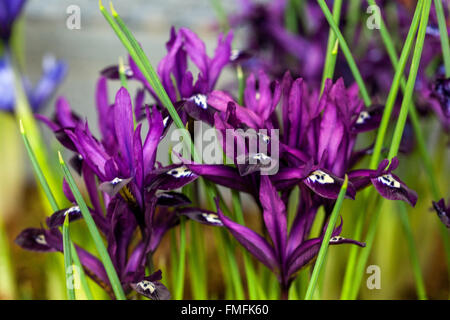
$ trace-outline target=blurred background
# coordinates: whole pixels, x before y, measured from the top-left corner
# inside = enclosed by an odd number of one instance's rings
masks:
[[[66,97],[75,111],[90,120],[90,128],[97,134],[97,117],[95,109],[95,90],[100,70],[110,65],[117,64],[119,56],[126,57],[126,51],[99,11],[97,0],[29,0],[22,15],[22,23],[25,46],[26,72],[33,83],[39,79],[41,72],[41,60],[48,53],[68,63],[68,73],[57,93]],[[62,254],[39,254],[23,250],[12,242],[23,228],[42,225],[47,214],[40,201],[32,171],[13,117],[0,113],[0,223],[4,225],[5,233],[0,235],[0,299],[65,299],[65,294]],[[216,46],[218,30],[215,12],[210,0],[115,0],[114,5],[143,47],[153,65],[157,65],[166,52],[165,44],[168,39],[171,26],[189,28],[198,34],[211,54]],[[382,271],[381,290],[362,289],[361,299],[415,299],[414,283],[402,227],[396,214],[397,208],[395,204],[385,202],[376,242],[370,262],[379,266]],[[430,298],[448,299],[449,282],[443,246],[439,233],[439,220],[431,209],[431,200],[425,176],[422,172],[412,172],[407,169],[418,165],[405,160],[399,171],[399,176],[415,176],[414,181],[408,185],[419,193],[420,197],[417,207],[411,211],[411,221],[428,292]],[[440,186],[444,194],[449,195],[449,174],[450,152],[434,117],[424,120],[429,145],[439,156],[435,163],[435,169],[441,173]],[[338,299],[348,246],[337,246],[330,250],[323,288],[324,297],[328,299]],[[358,203],[346,202],[342,211],[345,223],[343,234],[350,235],[355,211],[364,209],[358,207]],[[71,30],[66,27],[67,7],[77,5],[81,10],[81,30]],[[209,285],[212,297],[223,297],[219,274],[213,275]],[[58,144],[47,128],[42,129],[51,150],[57,150]],[[50,116],[54,109],[55,97],[40,113]],[[232,12],[236,7],[236,1],[222,1],[225,11]],[[245,213],[250,215],[255,208],[253,204],[244,204]],[[237,30],[233,46],[238,48],[242,38]],[[116,88],[111,84],[109,92],[112,100]],[[166,259],[163,252],[159,261],[163,268]],[[234,75],[229,70],[221,81]],[[160,251],[168,246],[166,238]],[[105,297],[97,291],[97,297]],[[188,290],[185,297],[190,298]],[[215,248],[208,248],[209,252]]]

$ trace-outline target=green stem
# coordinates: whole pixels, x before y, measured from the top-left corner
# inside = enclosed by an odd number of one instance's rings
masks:
[[[420,62],[424,43],[431,4],[431,1],[426,1],[423,7],[422,12],[421,23],[419,29],[415,47],[409,75],[404,95],[401,106],[400,113],[398,117],[391,146],[389,152],[388,158],[391,159],[397,155],[408,113],[409,108],[411,104]]]
[[[221,29],[226,33],[229,31],[230,27],[228,19],[227,14],[222,4],[221,0],[211,0],[211,3],[216,13],[216,14],[221,26]]]
[[[186,254],[186,222],[184,218],[181,218],[180,225],[180,239],[179,250],[177,274],[177,280],[176,284],[177,284],[174,296],[176,300],[183,300],[184,285]]]
[[[285,29],[292,33],[293,34],[297,34],[299,30],[298,29],[298,23],[297,19],[296,6],[295,4],[296,0],[288,0],[286,4],[285,11]]]
[[[59,153],[59,161],[66,180],[69,185],[71,190],[80,209],[85,222],[93,240],[110,282],[112,288],[117,300],[126,300],[126,298],[120,281],[102,238],[93,219],[85,201],[74,180],[69,170],[62,157],[61,153]]]
[[[207,270],[206,266],[207,262],[204,255],[205,247],[204,249],[202,234],[198,223],[192,222],[190,225],[190,235],[191,241],[188,252],[190,265],[190,272],[193,298],[197,300],[203,300],[207,299]]]
[[[326,257],[329,244],[333,231],[335,227],[338,216],[345,196],[348,184],[348,177],[346,174],[345,179],[340,191],[329,220],[328,224],[319,252],[310,281],[308,287],[305,297],[305,300],[311,300],[313,297],[317,283],[319,277]]]
[[[418,115],[415,107],[412,102],[409,111],[410,120],[411,120],[417,141],[418,148],[422,158],[425,169],[430,180],[431,187],[433,195],[439,194],[437,184],[434,175],[431,160],[426,149],[425,140],[421,129]],[[426,298],[426,296],[423,284],[423,280],[418,261],[415,257],[417,257],[417,253],[415,251],[414,240],[412,236],[411,230],[408,229],[409,225],[409,220],[407,215],[405,216],[402,214],[401,218],[404,226],[405,234],[408,240],[411,258],[415,275],[417,293],[420,298]],[[391,61],[395,69],[397,69],[399,62],[397,56],[396,50],[391,37],[383,21],[380,31],[383,41]],[[405,92],[406,88],[406,83],[403,74],[400,81],[402,91]],[[402,212],[406,212],[406,208],[404,204],[400,205]],[[369,4],[376,5],[375,0],[369,0]]]
[[[360,17],[359,13],[361,12],[361,1],[359,0],[350,0],[346,15],[346,26],[344,32],[346,38],[350,43],[354,40],[355,32],[359,17]]]
[[[71,249],[70,243],[69,226],[69,216],[67,213],[64,220],[63,228],[62,226],[63,234],[63,245],[64,261],[66,280],[67,296],[69,300],[75,300],[75,295],[73,277],[73,267]]]
[[[352,300],[356,299],[358,292],[364,273],[364,267],[369,257],[373,244],[376,233],[376,228],[369,228],[366,237],[366,247],[362,250],[352,275],[352,280],[348,295],[341,299]],[[375,212],[374,212],[369,221],[369,226],[377,225],[378,223],[381,211],[380,198],[379,196],[376,196]]]
[[[224,257],[226,258],[225,262],[228,268],[229,273],[227,278],[230,282],[229,284],[234,288],[235,298],[236,299],[240,300],[244,299],[244,291],[240,275],[239,270],[234,251],[234,246],[232,242],[229,238],[227,233],[225,229],[219,230],[216,234],[216,240],[222,244],[224,249]],[[223,200],[223,199],[216,186],[208,181],[202,180],[206,190],[207,196],[207,200],[209,209],[214,210],[215,206],[213,199],[219,196],[219,204],[224,212],[227,216],[231,216],[231,212]]]
[[[172,286],[176,292],[176,286],[177,282],[176,280],[178,273],[178,267],[177,244],[176,233],[176,229],[172,229],[170,232],[170,252],[171,270],[171,274],[170,272],[171,278]]]
[[[259,283],[256,279],[256,274],[249,254],[247,251],[243,251],[244,265],[245,270],[247,279],[248,292],[250,300],[254,300],[258,299],[258,289]],[[233,210],[235,214],[236,222],[242,225],[245,225],[244,217],[241,204],[239,192],[235,190],[232,190],[232,194]]]
[[[424,0],[420,0],[417,5],[413,19],[397,66],[393,81],[385,106],[382,119],[379,127],[372,157],[370,163],[370,168],[375,169],[379,162],[385,137],[388,127],[389,121],[397,96],[401,78],[403,74],[412,46],[417,30],[419,26],[420,16]],[[348,260],[341,295],[341,299],[348,299],[353,281],[353,276],[357,260],[358,248],[352,246]],[[365,215],[358,215],[353,237],[355,239],[360,239],[364,227]],[[387,46],[387,50],[390,57],[396,59],[396,52],[391,41]],[[383,39],[387,39],[387,28],[381,18],[380,32],[382,33]],[[369,198],[369,189],[363,195],[366,203]],[[373,5],[376,3],[372,0],[369,0],[369,4]],[[369,250],[365,247],[364,251]]]
[[[417,295],[420,300],[426,300],[427,296],[423,277],[421,269],[418,255],[412,232],[408,214],[406,207],[404,203],[400,203],[398,207],[400,208],[399,212],[400,218],[405,234],[407,242],[410,255],[411,263],[413,268],[413,272],[416,285]]]
[[[422,52],[431,5],[431,1],[426,1],[423,5],[422,10],[419,29],[414,51],[409,75],[400,111],[395,129],[393,138],[389,152],[388,158],[391,159],[397,155],[403,130],[405,125],[409,107],[411,103],[416,79],[421,58]],[[374,236],[366,241],[367,247],[361,255],[357,265],[357,273],[362,274],[369,255]],[[356,298],[360,285],[360,280],[353,282],[352,299]],[[378,223],[378,219],[370,224],[368,234],[375,235]],[[380,206],[382,202],[380,202],[376,208],[376,212],[380,212]]]
[[[0,294],[3,299],[15,299],[17,292],[15,281],[15,277],[14,270],[12,264],[9,244],[3,217],[2,213],[0,213]]]
[[[15,112],[16,118],[19,122],[22,121],[21,126],[26,128],[30,138],[29,144],[34,151],[36,161],[51,186],[58,186],[55,170],[53,170],[49,164],[45,150],[45,145],[42,139],[42,137],[28,101],[18,69],[13,60],[14,87],[15,87],[16,106]]]
[[[159,99],[163,105],[168,111],[177,128],[184,129],[184,125],[167,93],[164,88],[158,76],[139,44],[116,11],[115,10],[111,1],[110,5],[112,14],[114,19],[108,13],[100,0],[99,5],[100,10],[132,58],[150,85],[154,90]],[[192,151],[192,155],[195,162],[200,162],[195,150],[191,137],[185,130],[182,130],[183,140],[187,147],[190,147]]]
[[[441,0],[434,0],[435,8],[438,21],[440,35],[442,51],[446,73],[446,77],[450,77],[450,51],[449,38],[443,6]]]
[[[346,58],[348,64],[357,83],[362,97],[366,106],[371,106],[371,100],[367,89],[353,57],[350,49],[347,43],[334,20],[333,16],[324,0],[317,0],[317,1],[323,12],[330,26],[333,30],[339,42],[339,44],[343,53]]]
[[[37,178],[45,194],[53,213],[60,209],[47,181],[47,180],[38,162],[35,154],[31,146],[26,133],[21,119],[19,119],[19,124],[20,132],[34,171]],[[91,301],[93,297],[89,287],[87,283],[86,277],[81,263],[79,259],[78,254],[74,246],[72,241],[70,241],[71,251],[71,257],[75,265],[80,271],[80,278],[86,297]]]
[[[370,164],[370,169],[375,169],[378,165],[385,137],[394,105],[397,98],[401,80],[403,76],[406,65],[419,24],[420,18],[420,13],[422,9],[424,1],[423,0],[419,0],[415,12],[403,49],[396,70],[393,81],[385,106],[382,119],[379,127],[373,153]],[[393,45],[388,47],[388,53],[391,59],[396,56]],[[380,29],[384,38],[386,38],[387,27],[384,24],[383,20],[381,20],[382,25]]]
[[[335,32],[334,33],[333,28],[330,27],[327,46],[325,61],[321,87],[321,92],[323,92],[325,84],[326,79],[333,79],[337,57],[338,50],[335,50],[338,43]],[[339,25],[342,6],[343,0],[335,0],[333,6],[333,19],[337,26]]]

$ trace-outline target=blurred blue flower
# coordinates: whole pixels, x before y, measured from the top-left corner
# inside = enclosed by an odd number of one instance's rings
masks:
[[[26,2],[25,0],[0,0],[0,39],[6,43],[8,42],[11,35],[13,25],[15,21],[21,13],[22,9]]]
[[[34,87],[27,78],[23,75],[23,83],[32,111],[37,112],[51,97],[63,79],[67,71],[67,65],[63,62],[50,55],[43,57],[42,66],[43,71],[40,79]],[[4,111],[13,112],[15,103],[14,75],[11,58],[7,53],[2,57],[0,57],[0,111]]]

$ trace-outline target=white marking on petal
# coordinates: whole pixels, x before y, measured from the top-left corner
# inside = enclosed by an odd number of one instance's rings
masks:
[[[240,53],[240,50],[234,49],[232,51],[231,49],[230,60],[230,61],[234,61],[235,60],[239,57]]]
[[[136,285],[140,286],[141,289],[145,291],[149,290],[151,295],[152,294],[156,289],[155,285],[150,281],[146,280],[144,280],[140,282]]]
[[[182,167],[172,169],[166,173],[176,178],[180,178],[189,177],[193,175],[193,172],[190,170],[185,166],[180,166]]]
[[[308,176],[307,180],[314,183],[317,182],[321,184],[331,184],[335,182],[335,180],[328,174],[320,170],[316,170],[309,176]]]
[[[125,72],[124,72],[126,76],[131,77],[135,74],[133,72],[132,70],[129,66],[125,66]]]
[[[114,186],[122,182],[124,180],[122,179],[117,177],[113,179],[110,183]]]
[[[164,127],[166,127],[169,120],[169,116],[168,116],[163,119],[163,123]]]
[[[361,111],[356,122],[356,124],[364,124],[366,120],[370,119],[371,118],[370,114],[366,111],[362,111],[362,113]]]
[[[377,178],[378,181],[390,187],[397,188],[401,188],[401,183],[394,179],[394,177],[390,174],[386,174]]]
[[[200,94],[198,94],[193,96],[189,99],[192,101],[199,107],[205,110],[206,110],[208,106],[207,103],[207,99],[206,95]]]
[[[219,218],[217,214],[211,214],[213,213],[207,214],[209,213],[203,213],[202,215],[205,219],[207,221],[210,223],[214,224],[218,224],[222,225],[222,221]]]
[[[79,206],[74,206],[70,208],[64,212],[64,216],[65,216],[71,213],[79,213],[80,211],[80,210]]]
[[[338,242],[344,240],[344,238],[340,236],[335,236],[330,239],[330,243]]]
[[[35,238],[35,241],[39,244],[44,245],[48,245],[47,241],[46,240],[44,235],[43,234],[39,234],[41,235],[37,235]]]
[[[261,96],[260,92],[258,92],[260,91],[256,92],[255,96],[256,100],[259,100]]]

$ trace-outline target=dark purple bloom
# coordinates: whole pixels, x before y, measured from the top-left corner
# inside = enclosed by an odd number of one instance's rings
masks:
[[[78,206],[74,206],[72,207],[60,210],[51,215],[47,221],[48,228],[52,228],[62,226],[64,222],[65,216],[68,215],[69,217],[69,222],[72,222],[81,218],[82,216],[80,208]]]
[[[0,39],[6,43],[8,42],[11,35],[11,33],[14,23],[19,16],[27,0],[0,0]]]
[[[188,208],[191,203],[190,199],[174,190],[180,188],[199,177],[181,164],[164,167],[155,161],[159,143],[164,135],[164,126],[161,114],[156,107],[146,107],[146,120],[149,125],[148,133],[141,139],[142,122],[135,124],[133,118],[133,105],[130,94],[124,87],[117,92],[114,104],[109,104],[106,79],[100,78],[97,88],[97,102],[101,139],[94,137],[85,121],[73,113],[67,101],[63,98],[58,99],[56,106],[56,114],[53,121],[42,116],[38,116],[55,134],[59,141],[75,154],[72,162],[83,179],[91,203],[90,212],[98,228],[107,240],[109,252],[125,291],[132,289],[153,299],[165,299],[171,296],[160,280],[160,272],[147,277],[145,271],[149,257],[155,252],[167,231],[178,224],[180,215],[192,215],[188,212],[200,212],[200,209]],[[65,214],[69,214],[71,223],[82,217],[77,206],[54,213],[47,221],[48,229],[22,233],[18,238],[18,243],[26,249],[38,248],[42,251],[62,251],[62,240],[58,228],[62,224]],[[89,269],[88,274],[109,291],[109,283],[102,268]],[[75,200],[65,180],[62,187],[66,196],[75,206]],[[36,240],[36,232],[50,238],[44,241]],[[142,237],[137,241],[133,240],[138,229]],[[205,221],[211,220],[215,213],[210,212]],[[84,259],[80,260],[85,265]]]
[[[319,86],[323,75],[323,67],[330,27],[321,9],[315,1],[303,1],[299,4],[285,0],[264,2],[248,0],[239,0],[241,5],[237,12],[230,15],[229,20],[233,28],[244,27],[245,42],[238,52],[245,52],[247,57],[243,59],[237,54],[238,59],[234,64],[239,64],[250,73],[255,73],[262,69],[269,75],[279,78],[289,69],[295,76],[305,79],[310,85]],[[372,96],[384,97],[389,92],[394,74],[391,61],[379,36],[367,37],[364,29],[366,25],[357,23],[353,29],[348,27],[349,20],[341,18],[340,29],[350,33],[344,33],[362,76]],[[434,5],[431,11],[416,89],[419,93],[431,83],[425,72],[429,66],[435,71],[442,66],[436,66],[432,63],[441,60],[441,48]],[[409,1],[378,1],[384,21],[390,29],[399,29],[400,39],[404,39],[409,29],[415,6],[407,4],[416,3]],[[336,78],[342,77],[347,85],[354,82],[353,76],[343,55],[338,55],[335,72]],[[295,12],[295,18],[294,25],[287,29],[286,18],[286,12]],[[361,1],[359,9],[352,14],[363,16],[368,6],[367,1]],[[351,7],[345,0],[342,6],[342,17],[346,16]],[[388,4],[398,16],[394,20],[388,18]],[[391,25],[391,21],[395,21],[397,25]],[[449,10],[445,7],[447,17]]]
[[[441,220],[444,225],[448,228],[450,228],[450,206],[446,207],[445,203],[443,198],[436,202],[432,202],[434,208],[438,216]]]
[[[432,85],[431,90],[426,90],[424,94],[426,98],[428,98],[427,102],[433,110],[438,117],[443,126],[446,131],[450,131],[450,78],[446,79],[442,78],[436,80]]]
[[[208,98],[208,103],[218,111],[214,116],[215,127],[225,137],[230,129],[236,133],[232,145],[224,137],[222,147],[229,158],[234,159],[235,167],[216,165],[187,165],[193,172],[219,184],[238,190],[251,193],[258,198],[254,193],[259,183],[259,173],[264,167],[261,160],[250,163],[249,159],[272,160],[271,143],[279,143],[279,171],[269,177],[278,190],[287,193],[297,184],[304,184],[311,190],[325,199],[336,199],[343,182],[343,177],[362,156],[367,155],[370,148],[359,151],[354,150],[358,133],[376,129],[381,121],[382,107],[377,105],[364,110],[362,102],[358,97],[358,89],[355,85],[347,89],[340,78],[334,85],[329,79],[320,98],[317,91],[311,91],[301,78],[294,80],[289,73],[285,74],[281,82],[269,81],[264,72],[258,72],[258,78],[252,76],[248,78],[244,96],[245,107],[238,105],[229,94],[219,91],[212,92]],[[413,205],[417,196],[401,182],[400,192],[385,192],[378,180],[374,180],[374,185],[381,195],[389,199],[400,197]],[[248,130],[252,130],[254,138],[267,145],[267,153],[251,153],[247,145]],[[267,131],[278,128],[282,134],[278,141],[271,141],[271,137],[260,132],[261,128]],[[356,191],[371,182],[354,186],[351,178],[346,197],[355,198]],[[281,107],[282,115],[280,123],[275,113],[276,105]],[[380,172],[377,177],[381,180],[391,172]],[[239,133],[241,129],[246,131],[245,136]]]
[[[323,234],[318,238],[308,239],[308,234],[317,208],[311,202],[299,208],[299,212],[292,228],[288,233],[287,222],[287,215],[285,205],[267,176],[261,176],[261,180],[259,192],[260,204],[262,208],[264,224],[271,242],[271,244],[264,238],[252,230],[246,227],[236,223],[231,220],[222,213],[217,202],[218,214],[223,224],[244,247],[260,261],[275,273],[284,291],[288,289],[297,272],[316,257],[323,239]],[[330,244],[352,243],[363,246],[365,245],[353,240],[345,239],[339,236],[342,227],[340,226],[334,230]]]
[[[220,34],[216,49],[212,58],[207,55],[205,44],[194,32],[186,28],[181,28],[177,31],[172,27],[169,41],[165,43],[168,53],[159,63],[157,71],[163,86],[171,100],[174,104],[183,122],[187,122],[187,116],[197,120],[201,120],[212,124],[215,110],[211,109],[207,103],[207,96],[213,89],[224,67],[230,63],[231,55],[231,42],[234,35],[230,32],[225,36]],[[172,120],[167,111],[162,105],[154,91],[130,56],[126,75],[130,79],[135,79],[142,83],[145,89],[140,91],[140,100],[144,98],[146,92],[150,93],[160,109],[164,120],[165,127],[169,126]],[[102,74],[111,79],[118,79],[117,65],[103,69]],[[195,77],[189,69],[189,63],[193,63],[199,72]],[[140,118],[141,110],[136,110],[137,118]]]
[[[131,287],[138,293],[147,297],[153,300],[169,300],[171,297],[170,293],[167,289],[159,280],[163,279],[161,271],[157,271],[151,275],[139,280],[139,282],[131,283]]]

